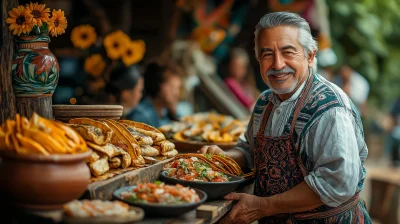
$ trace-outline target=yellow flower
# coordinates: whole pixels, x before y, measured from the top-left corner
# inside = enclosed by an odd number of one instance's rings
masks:
[[[71,37],[71,41],[73,42],[74,46],[82,49],[86,49],[92,45],[96,41],[97,35],[94,28],[92,26],[88,25],[81,25],[76,27],[72,30]]]
[[[30,11],[23,6],[18,6],[17,8],[13,8],[12,10],[8,12],[10,17],[8,17],[6,21],[9,25],[10,23],[9,30],[13,31],[13,35],[15,35],[20,36],[22,32],[22,34],[28,34],[32,29],[34,24],[33,23],[33,18]]]
[[[49,31],[53,37],[65,33],[65,30],[67,26],[67,21],[64,15],[64,12],[59,9],[60,10],[53,10],[52,15],[52,16],[49,21]]]
[[[145,52],[145,43],[141,40],[137,40],[139,41],[131,41],[131,42],[127,44],[124,54],[122,56],[122,60],[125,65],[128,66],[132,65],[142,60]]]
[[[33,21],[34,25],[42,26],[43,22],[44,22],[48,23],[50,14],[50,9],[48,8],[45,9],[46,4],[42,4],[34,3],[30,2],[30,4],[28,4],[27,3],[26,8],[29,9],[33,17]]]
[[[130,41],[130,37],[120,30],[118,30],[107,35],[104,40],[104,44],[107,54],[108,57],[113,60],[117,60],[124,54],[126,46]]]
[[[84,67],[85,72],[86,72],[93,76],[93,77],[97,77],[101,75],[104,70],[106,66],[106,64],[100,54],[93,54],[85,60]]]

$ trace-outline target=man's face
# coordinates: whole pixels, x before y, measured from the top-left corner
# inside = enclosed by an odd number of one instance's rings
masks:
[[[287,99],[308,76],[308,68],[311,67],[314,59],[315,53],[309,55],[308,57],[304,55],[304,50],[298,41],[298,36],[299,32],[298,28],[290,26],[278,26],[278,27],[261,30],[258,37],[258,52],[261,75],[264,81],[276,94],[280,95],[282,99]]]

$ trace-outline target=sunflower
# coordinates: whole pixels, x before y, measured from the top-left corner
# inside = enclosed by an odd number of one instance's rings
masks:
[[[71,37],[71,41],[73,42],[74,46],[82,49],[86,49],[92,45],[96,41],[97,35],[94,28],[92,26],[88,25],[81,25],[76,27],[72,30]]]
[[[45,4],[41,4],[35,3],[30,2],[30,4],[28,4],[27,3],[26,8],[29,9],[33,17],[33,21],[34,25],[42,26],[44,21],[45,22],[48,23],[50,14],[50,10],[49,8],[45,8],[46,5]]]
[[[107,54],[108,57],[113,60],[117,60],[124,54],[127,43],[128,45],[130,41],[130,37],[120,30],[118,30],[107,35],[104,40],[104,44]]]
[[[93,54],[85,60],[84,66],[84,70],[88,73],[94,77],[97,77],[101,75],[104,70],[106,66],[106,64],[101,55],[99,54]]]
[[[28,34],[32,29],[34,24],[33,23],[33,17],[31,14],[30,10],[25,8],[24,6],[18,6],[17,8],[13,8],[10,12],[9,10],[9,16],[6,21],[9,25],[10,23],[9,30],[13,31],[13,35],[15,35],[20,36],[22,32],[22,34]]]
[[[52,16],[49,21],[49,31],[53,37],[65,33],[65,30],[67,26],[67,21],[64,15],[64,12],[59,9],[60,10],[53,10],[52,15]]]
[[[124,54],[122,56],[122,60],[125,65],[128,66],[132,65],[138,62],[143,58],[145,51],[145,43],[141,40],[137,40],[139,41],[131,41],[131,42],[127,44]]]

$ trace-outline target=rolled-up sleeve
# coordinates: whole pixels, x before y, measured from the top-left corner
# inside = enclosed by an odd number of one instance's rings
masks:
[[[254,118],[254,115],[252,115],[248,124],[247,130],[239,137],[238,142],[234,149],[241,151],[245,156],[249,166],[249,168],[253,168],[254,164],[254,135],[253,137],[254,129],[253,131],[254,126],[253,122]]]
[[[324,113],[321,117],[318,122],[315,122],[304,139],[304,149],[313,162],[314,166],[313,170],[305,177],[305,181],[320,197],[323,203],[332,207],[337,207],[351,198],[356,192],[358,183],[362,175],[362,168],[354,125],[354,122],[350,112],[343,108],[332,108]]]

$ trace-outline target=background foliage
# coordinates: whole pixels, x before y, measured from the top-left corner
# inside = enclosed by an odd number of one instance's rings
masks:
[[[352,1],[344,0],[337,0],[333,1],[327,0],[330,11],[331,32],[333,47],[338,56],[338,65],[346,63],[351,66],[368,80],[371,86],[371,90],[368,102],[370,106],[383,109],[387,109],[392,102],[400,95],[400,0],[356,0]]]

